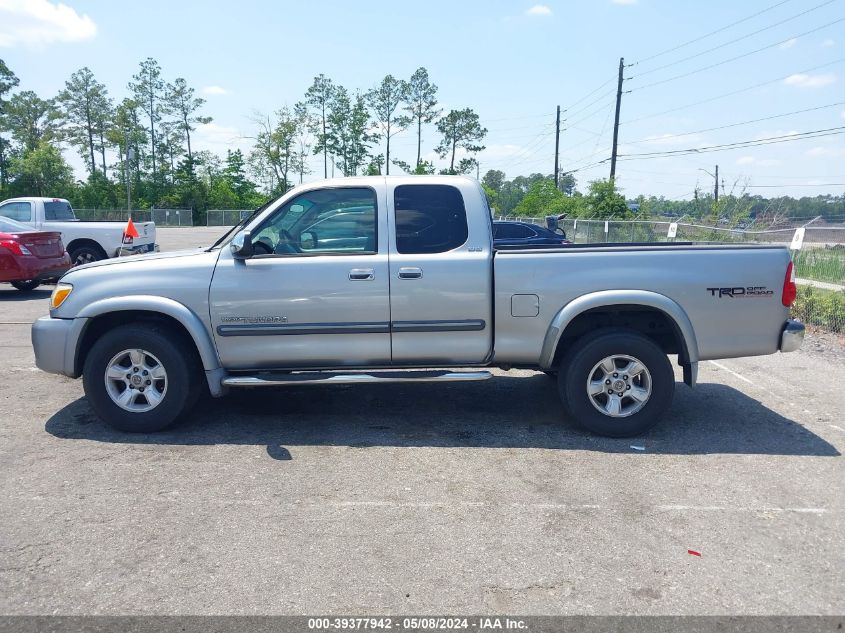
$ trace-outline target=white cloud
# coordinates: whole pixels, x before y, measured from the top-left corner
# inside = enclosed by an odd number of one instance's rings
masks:
[[[823,47],[831,47],[835,45],[835,41],[832,39],[828,38],[828,39],[823,40],[820,45]]]
[[[199,125],[196,130],[196,134],[191,140],[195,139],[195,147],[202,150],[209,150],[219,153],[224,153],[228,149],[234,150],[239,149],[246,152],[249,150],[250,144],[249,140],[243,136],[239,129],[231,126],[226,126],[213,122],[207,124]]]
[[[529,16],[547,16],[552,15],[552,10],[548,5],[537,4],[526,10],[525,14]]]
[[[751,156],[742,156],[737,159],[736,162],[737,165],[749,165],[755,163],[755,158]]]
[[[820,146],[816,146],[806,151],[805,155],[812,158],[827,157],[838,157],[845,156],[845,148],[832,147]]]
[[[638,0],[612,0],[613,5],[614,4],[621,5],[632,5],[637,4]]]
[[[792,38],[780,44],[779,47],[780,49],[785,50],[791,48],[797,43],[798,39],[799,38]]]
[[[93,38],[97,32],[97,26],[87,14],[80,15],[72,8],[62,3],[54,3],[47,0],[0,0],[0,47],[24,46],[33,48],[56,42],[76,42]]]
[[[202,88],[202,93],[206,95],[223,95],[228,94],[228,90],[220,86],[216,85],[210,85]]]
[[[813,75],[801,73],[789,75],[784,81],[784,84],[787,85],[805,88],[812,88],[823,87],[836,82],[836,74],[829,73]]]

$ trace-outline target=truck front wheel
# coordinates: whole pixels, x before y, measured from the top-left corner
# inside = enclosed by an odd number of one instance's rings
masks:
[[[137,323],[119,327],[107,332],[94,343],[84,363],[83,378],[85,393],[94,411],[108,424],[121,431],[140,433],[156,432],[169,426],[194,405],[201,390],[200,367],[195,355],[180,338],[169,331],[154,324]]]
[[[593,433],[613,437],[626,437],[641,434],[656,424],[671,403],[674,391],[674,374],[667,356],[654,341],[635,331],[613,329],[596,332],[577,342],[562,361],[558,379],[559,392],[577,423]]]

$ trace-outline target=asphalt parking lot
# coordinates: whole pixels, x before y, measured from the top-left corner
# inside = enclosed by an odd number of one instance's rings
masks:
[[[344,386],[251,391],[204,403],[191,419],[163,434],[134,436],[112,431],[95,417],[84,399],[81,382],[38,372],[29,342],[29,323],[47,310],[48,289],[26,295],[0,284],[0,491],[0,614],[286,614],[359,613],[678,614],[842,614],[845,610],[845,397],[845,348],[833,337],[812,333],[801,352],[703,364],[695,391],[679,384],[667,421],[645,437],[623,440],[600,439],[581,432],[561,413],[552,381],[531,371],[499,372],[487,383]],[[221,229],[159,229],[164,249],[200,246]]]

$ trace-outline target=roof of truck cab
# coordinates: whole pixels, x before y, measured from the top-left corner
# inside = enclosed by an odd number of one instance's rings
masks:
[[[11,198],[4,200],[0,201],[0,203],[11,202],[34,202],[38,201],[49,202],[65,202],[69,204],[68,200],[60,198],[52,197],[19,197]]]

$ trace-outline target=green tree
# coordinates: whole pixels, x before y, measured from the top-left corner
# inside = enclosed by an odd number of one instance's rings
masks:
[[[302,184],[304,175],[310,173],[310,169],[307,162],[313,142],[312,132],[313,124],[306,102],[299,102],[294,105],[294,115],[296,123],[296,140],[297,150],[293,165],[294,170],[299,174],[299,183]]]
[[[108,114],[111,109],[106,87],[95,79],[93,72],[88,67],[84,67],[73,73],[65,83],[65,88],[58,94],[57,101],[61,107],[63,119],[63,130],[65,139],[78,150],[81,157],[87,160],[87,166],[90,176],[97,172],[95,152],[103,143],[103,126],[108,118]],[[105,174],[104,147],[103,149],[103,170]]]
[[[339,167],[344,176],[352,176],[357,174],[359,169],[365,165],[369,156],[369,144],[374,140],[368,129],[369,115],[363,95],[359,93],[355,95],[354,100],[350,98],[348,91],[341,86],[336,88],[329,106],[328,120],[329,130],[326,144],[329,151],[336,157],[340,159]]]
[[[402,80],[398,80],[391,75],[386,75],[378,86],[366,93],[366,99],[375,116],[375,122],[380,128],[386,144],[385,150],[384,163],[387,175],[389,175],[390,163],[390,146],[391,138],[408,127],[411,122],[411,118],[403,115],[397,115],[396,111],[402,102],[407,100],[409,93],[409,84]]]
[[[421,157],[421,143],[422,125],[431,123],[443,113],[437,106],[438,102],[436,96],[438,89],[436,85],[430,82],[427,68],[420,67],[412,75],[408,84],[408,90],[405,99],[405,110],[409,112],[412,120],[416,121],[417,133],[417,150],[416,165],[420,165]]]
[[[73,173],[72,169],[63,158],[58,148],[46,139],[41,139],[34,148],[26,150],[23,155],[15,159],[13,169],[17,172],[22,183],[25,188],[22,193],[31,195],[44,196],[66,196],[73,187]]]
[[[581,199],[567,196],[556,187],[552,178],[543,178],[532,183],[528,191],[516,206],[514,210],[514,214],[527,217],[540,218],[551,215],[557,216],[563,214],[571,216],[577,216],[580,210],[579,205]]]
[[[4,192],[8,182],[8,163],[10,146],[10,142],[4,137],[4,133],[8,130],[8,124],[6,120],[6,95],[19,84],[19,80],[15,74],[11,71],[2,59],[0,59],[0,197],[4,197]]]
[[[133,81],[129,83],[128,88],[132,92],[134,100],[145,114],[149,121],[149,131],[153,187],[153,202],[156,202],[156,188],[158,181],[157,161],[156,161],[158,145],[156,135],[162,115],[163,100],[165,95],[165,84],[161,77],[161,69],[157,61],[152,58],[148,58],[140,63],[139,72],[133,76]]]
[[[335,86],[331,80],[321,73],[314,80],[311,87],[305,92],[305,103],[315,111],[315,115],[312,120],[313,130],[317,137],[317,142],[314,146],[315,155],[322,152],[324,159],[324,178],[328,177],[329,115],[329,109],[335,93]]]
[[[296,139],[298,131],[298,120],[286,105],[275,113],[275,122],[271,117],[256,113],[253,117],[253,121],[258,125],[259,130],[255,138],[255,147],[253,151],[253,161],[267,169],[272,175],[275,184],[271,183],[271,192],[282,193],[288,190],[291,186],[289,175],[296,162]]]
[[[49,142],[56,139],[58,131],[60,115],[52,100],[44,100],[40,98],[32,91],[24,91],[14,95],[5,106],[5,116],[6,124],[13,138],[21,144],[24,151],[29,152],[34,151],[44,141]]]
[[[195,131],[195,125],[204,125],[212,122],[212,117],[206,116],[201,116],[197,114],[205,104],[205,99],[195,97],[195,90],[187,85],[186,79],[178,78],[172,84],[167,85],[166,100],[168,110],[176,119],[186,142],[188,163],[192,170],[193,162],[193,155],[191,143],[191,132]]]
[[[478,114],[467,108],[462,110],[452,110],[437,122],[437,129],[443,137],[436,150],[441,159],[450,156],[450,164],[447,173],[466,173],[475,163],[469,164],[462,161],[459,166],[467,171],[456,170],[455,165],[456,152],[459,147],[469,153],[475,153],[481,151],[486,147],[480,144],[488,131],[480,125]]]
[[[499,170],[488,170],[482,180],[483,184],[490,188],[493,192],[497,193],[501,190],[505,182],[505,173]]]
[[[585,197],[586,208],[584,213],[589,217],[600,219],[607,219],[614,218],[619,219],[626,218],[632,215],[628,208],[624,197],[617,188],[614,181],[608,180],[598,180],[590,183],[587,195]]]

